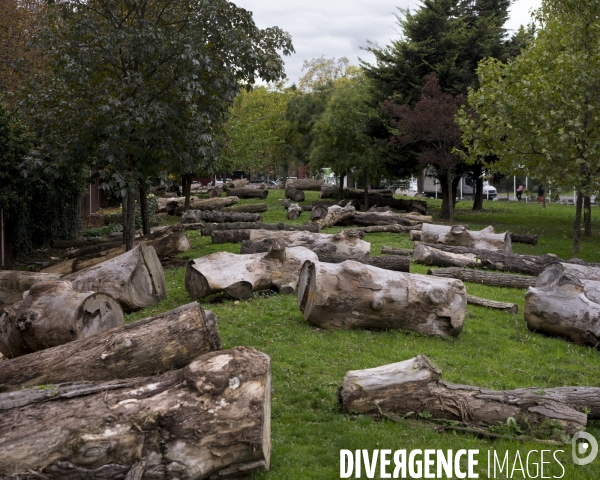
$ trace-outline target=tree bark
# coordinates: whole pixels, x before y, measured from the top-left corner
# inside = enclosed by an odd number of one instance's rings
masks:
[[[324,183],[324,179],[295,179],[289,181],[287,185],[292,185],[297,190],[307,190],[320,191]]]
[[[392,255],[409,256],[413,254],[413,250],[411,249],[394,248],[386,246],[382,246],[381,249],[381,253],[387,255]]]
[[[182,224],[205,222],[218,223],[241,222],[262,222],[262,215],[255,213],[231,212],[224,210],[203,211],[201,210],[189,210],[183,214],[181,221]]]
[[[61,275],[57,274],[22,271],[0,270],[0,309],[23,300],[23,296],[25,292],[31,289],[33,285],[42,282],[55,281],[59,279]]]
[[[245,187],[243,188],[235,188],[227,190],[226,197],[235,197],[247,199],[250,198],[257,198],[266,199],[269,193],[268,189],[257,189]]]
[[[298,286],[298,306],[306,320],[322,328],[331,329],[371,328],[378,329],[400,328],[405,330],[416,331],[429,335],[450,336],[458,336],[463,327],[466,305],[466,295],[463,283],[457,280],[437,279],[433,280],[429,277],[385,270],[351,261],[346,261],[340,264],[332,264],[317,262],[306,262],[302,269]]]
[[[150,225],[149,218],[148,203],[146,187],[146,182],[144,178],[139,185],[140,209],[142,224],[142,231],[144,235],[150,234]]]
[[[484,427],[506,424],[509,418],[513,418],[523,430],[547,423],[559,424],[569,436],[582,429],[587,424],[587,416],[564,403],[539,395],[535,396],[530,393],[521,393],[517,390],[507,391],[496,391],[476,387],[453,384],[440,380],[441,370],[423,354],[409,360],[374,368],[347,372],[343,382],[338,392],[338,399],[344,411],[376,415],[383,413],[391,413],[402,416],[412,412],[417,414],[427,412],[435,419],[444,419]]]
[[[123,241],[126,251],[133,250],[135,233],[135,194],[129,189],[126,196],[123,200],[122,206],[123,214]]]
[[[470,304],[481,306],[488,308],[496,309],[506,311],[513,314],[518,314],[518,305],[513,303],[501,302],[491,300],[471,295],[467,295],[467,303]]]
[[[483,209],[483,202],[484,198],[483,193],[483,175],[484,171],[481,163],[477,162],[472,166],[473,172],[473,176],[475,180],[475,187],[473,208],[472,209],[476,211],[479,211]]]
[[[193,176],[190,174],[182,175],[183,190],[182,192],[184,199],[184,203],[183,207],[185,211],[189,210],[191,205],[191,189]]]
[[[282,231],[306,231],[318,233],[319,229],[318,225],[313,224],[306,222],[301,225],[292,225],[281,222],[276,224],[270,224],[259,222],[232,222],[230,223],[214,224],[201,229],[202,236],[211,236],[213,239],[213,243],[224,243],[219,241],[220,237],[217,235],[212,235],[219,231],[234,230],[259,230]]]
[[[78,291],[67,281],[40,282],[33,285],[24,299],[8,308],[0,318],[0,352],[8,358],[12,358],[88,337],[98,333],[124,324],[123,310],[115,300],[107,294],[90,291]]]
[[[185,279],[185,287],[192,299],[202,298],[215,293],[224,292],[235,298],[247,298],[255,291],[273,289],[283,293],[293,293],[297,287],[299,272],[304,262],[308,260],[317,261],[317,255],[304,247],[287,248],[282,240],[274,239],[269,252],[245,255],[239,255],[226,252],[220,252],[190,261],[187,267]]]
[[[441,268],[428,270],[427,274],[439,277],[451,278],[455,278],[465,282],[476,283],[491,286],[519,288],[527,288],[536,284],[537,277],[532,276],[516,275],[497,273],[475,270],[468,268],[448,267],[450,268]]]
[[[290,220],[294,220],[298,218],[302,212],[303,211],[302,207],[297,204],[291,204],[288,209],[287,212],[287,218]]]
[[[260,213],[264,212],[268,210],[268,205],[264,203],[254,203],[256,204],[241,205],[237,205],[233,206],[223,209],[224,212],[231,212],[252,213]]]
[[[94,291],[104,293],[116,299],[126,312],[153,305],[167,298],[165,278],[163,269],[153,247],[139,244],[136,248],[92,267],[62,277],[62,279],[72,282],[74,289],[80,291]]]
[[[483,250],[471,249],[463,247],[419,243],[415,246],[413,258],[414,262],[423,265],[446,267],[463,267],[481,269],[488,269],[531,275],[538,275],[547,265],[561,261],[557,256],[550,254],[539,256],[508,254]]]
[[[355,208],[351,205],[347,205],[346,207],[342,207],[334,205],[328,208],[327,215],[323,218],[316,220],[314,223],[321,229],[335,225],[345,219],[353,218],[356,212]]]
[[[221,339],[214,312],[204,311],[201,306],[194,302],[157,316],[105,331],[84,339],[39,351],[0,363],[0,392],[14,391],[39,385],[49,385],[75,381],[105,381],[155,375],[186,366],[198,356],[221,348]]]
[[[429,244],[440,244],[449,245],[507,253],[512,253],[512,246],[510,233],[506,232],[499,234],[494,233],[493,227],[489,226],[480,231],[471,231],[461,225],[448,226],[442,225],[422,224],[420,241]]]
[[[162,478],[198,479],[244,477],[257,470],[268,470],[270,462],[270,400],[271,380],[270,357],[246,346],[226,351],[211,352],[202,356],[183,369],[156,376],[109,382],[59,386],[54,396],[41,404],[26,400],[28,394],[34,399],[40,395],[38,389],[24,390],[17,405],[9,406],[5,400],[14,393],[0,394],[0,402],[6,411],[0,417],[0,477],[4,479],[28,478],[35,470],[35,476],[52,480],[125,479]]]
[[[592,227],[591,204],[591,200],[590,196],[585,196],[584,199],[584,211],[583,209],[584,215],[584,233],[586,237],[592,237]]]
[[[577,195],[574,226],[572,254],[579,254],[580,247],[581,225],[581,221],[583,202],[583,197],[582,193],[578,190]]]
[[[305,195],[303,191],[295,189],[293,185],[288,184],[288,185],[285,190],[285,197],[295,202],[300,202],[305,200]]]

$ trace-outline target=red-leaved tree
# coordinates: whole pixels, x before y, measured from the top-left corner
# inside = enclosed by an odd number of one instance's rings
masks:
[[[419,151],[418,158],[421,164],[434,166],[441,178],[445,178],[446,182],[441,182],[443,198],[441,217],[453,220],[453,176],[461,162],[461,157],[453,152],[462,146],[460,129],[455,119],[459,108],[466,103],[466,97],[462,95],[453,96],[442,92],[436,74],[428,74],[426,83],[422,89],[420,99],[412,109],[407,105],[398,105],[391,102],[386,102],[386,109],[390,117],[390,122],[396,132],[390,141],[404,145],[412,145]]]

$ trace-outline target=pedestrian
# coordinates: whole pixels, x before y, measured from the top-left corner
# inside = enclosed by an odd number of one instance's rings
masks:
[[[544,203],[544,196],[545,192],[544,189],[544,185],[543,183],[539,185],[538,192],[538,203]]]
[[[518,201],[520,202],[521,200],[522,195],[523,191],[523,185],[519,182],[517,183],[516,196]]]

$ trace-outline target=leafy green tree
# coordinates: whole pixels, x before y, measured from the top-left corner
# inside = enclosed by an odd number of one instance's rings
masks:
[[[262,30],[255,26],[251,13],[225,0],[185,0],[174,3],[169,0],[72,0],[54,4],[48,11],[44,28],[39,36],[38,47],[49,60],[52,70],[33,83],[27,102],[29,118],[41,140],[30,162],[32,166],[42,165],[48,172],[56,172],[59,165],[84,163],[98,172],[107,186],[124,199],[124,239],[128,250],[133,246],[134,216],[134,195],[147,178],[168,173],[188,175],[200,170],[211,172],[217,164],[215,137],[222,127],[241,84],[252,85],[258,77],[272,82],[284,77],[282,60],[278,52],[289,54],[293,49],[289,35],[275,27]]]
[[[530,176],[551,180],[553,184],[565,187],[576,187],[578,194],[573,240],[573,254],[579,251],[580,227],[583,198],[597,191],[596,181],[600,172],[600,96],[600,7],[597,3],[572,0],[551,1],[544,1],[537,15],[541,27],[536,38],[520,56],[507,64],[491,59],[481,64],[478,72],[481,87],[469,93],[469,104],[476,113],[476,117],[462,113],[460,120],[471,156],[482,156],[492,152],[499,157],[496,168],[506,173],[526,170]]]

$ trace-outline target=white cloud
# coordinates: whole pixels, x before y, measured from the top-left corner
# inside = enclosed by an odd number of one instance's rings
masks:
[[[358,56],[369,63],[374,60],[372,55],[359,48],[367,46],[367,39],[382,46],[387,45],[393,39],[398,38],[399,34],[395,16],[398,7],[416,9],[421,3],[415,0],[380,0],[376,2],[368,2],[364,0],[282,0],[275,2],[268,0],[233,0],[235,4],[252,12],[257,26],[261,28],[277,26],[291,34],[296,53],[289,57],[285,57],[286,73],[290,82],[297,82],[302,74],[301,69],[303,61],[322,56],[337,58],[347,56],[352,64],[358,64]],[[517,0],[511,8],[511,18],[505,27],[516,30],[522,24],[529,23],[529,9],[539,7],[541,0]]]

